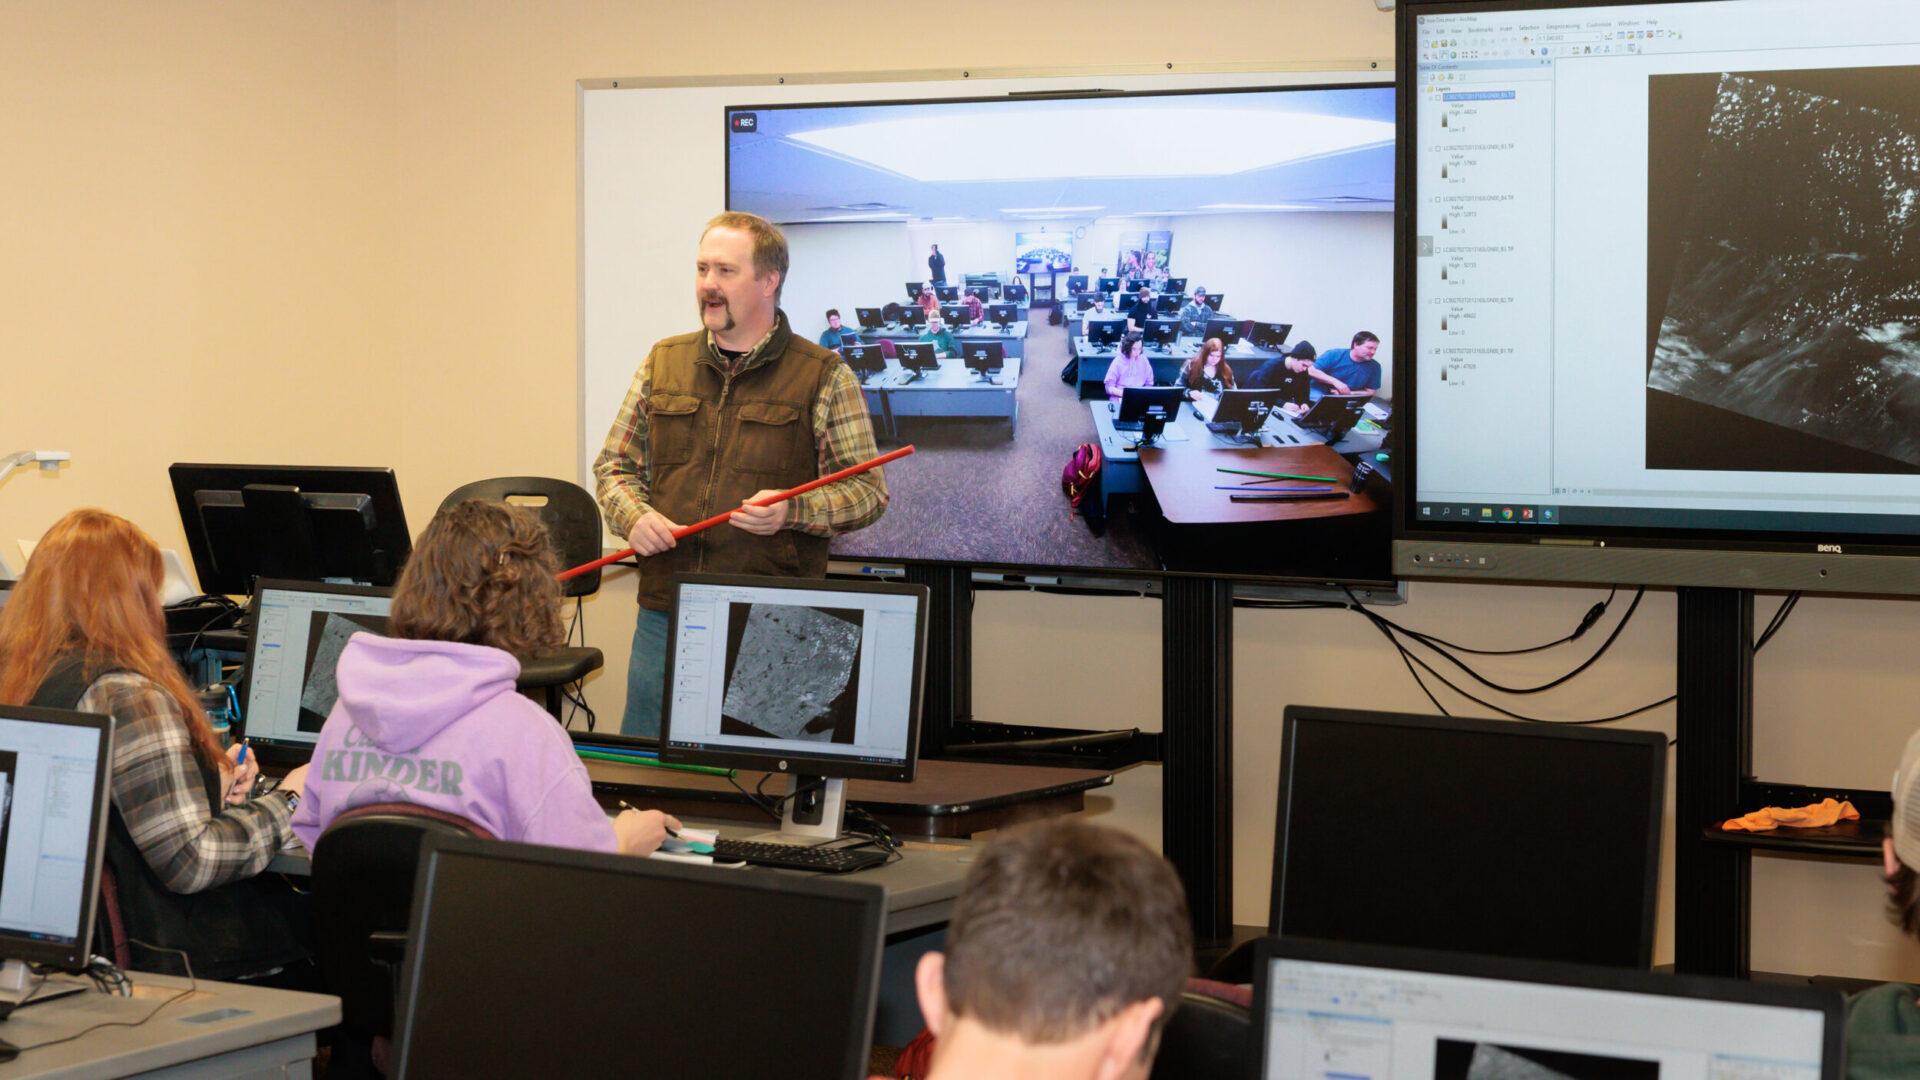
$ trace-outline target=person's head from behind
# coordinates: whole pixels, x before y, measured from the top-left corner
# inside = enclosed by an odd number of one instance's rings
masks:
[[[1191,970],[1192,938],[1183,889],[1172,867],[1133,837],[1107,827],[1065,818],[1012,829],[987,845],[968,872],[947,933],[945,953],[924,956],[915,977],[922,1009],[939,1042],[932,1074],[938,1078],[942,1060],[963,1061],[995,1049],[1048,1060],[1057,1076],[1146,1077],[1160,1036]]]
[[[1920,731],[1916,731],[1906,744],[1891,786],[1893,804],[1889,833],[1883,840],[1883,856],[1888,894],[1888,916],[1908,934],[1920,937],[1920,869]]]
[[[701,239],[697,259],[696,291],[703,322],[708,330],[723,334],[740,326],[753,328],[772,323],[790,263],[786,238],[778,227],[757,215],[729,211],[709,220]]]
[[[499,648],[526,662],[561,647],[566,639],[559,612],[561,597],[557,561],[543,524],[532,512],[511,504],[474,499],[440,510],[419,537],[398,583],[390,610],[389,633],[396,638],[451,641]]]
[[[102,509],[73,510],[53,524],[42,537],[0,615],[0,701],[21,705],[32,699],[59,662],[79,656],[86,681],[112,670],[125,669],[146,677],[175,700],[185,716],[196,754],[214,768],[222,754],[204,713],[166,647],[164,618],[159,598],[164,571],[159,546],[134,524]]]

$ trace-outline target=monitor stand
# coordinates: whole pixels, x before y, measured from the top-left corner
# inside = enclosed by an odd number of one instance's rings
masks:
[[[845,815],[845,779],[798,775],[790,775],[780,830],[751,837],[754,841],[792,844],[800,846],[815,846],[840,839]]]
[[[35,1004],[81,992],[91,988],[91,983],[84,978],[56,973],[47,976],[44,980],[32,974],[23,960],[9,959],[0,964],[0,1021],[22,1004]]]
[[[1164,430],[1165,420],[1157,417],[1150,416],[1142,418],[1142,436],[1138,441],[1123,448],[1130,453],[1142,448],[1159,446],[1158,438]]]

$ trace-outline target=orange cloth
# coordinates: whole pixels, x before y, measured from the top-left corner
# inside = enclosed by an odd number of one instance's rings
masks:
[[[1841,820],[1858,820],[1860,815],[1850,802],[1842,802],[1827,798],[1818,803],[1796,808],[1766,807],[1739,818],[1726,820],[1721,827],[1724,831],[1765,831],[1780,827],[1815,827],[1831,825]]]

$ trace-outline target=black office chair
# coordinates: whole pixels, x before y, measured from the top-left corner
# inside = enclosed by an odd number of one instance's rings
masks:
[[[423,836],[430,832],[493,838],[487,830],[459,815],[406,803],[381,803],[354,808],[336,817],[317,841],[312,852],[310,882],[316,958],[328,991],[342,999],[342,1030],[378,1064],[385,1056],[382,1044],[393,1036],[395,995],[412,905],[416,865]],[[353,1069],[363,1075],[378,1075],[360,1064]]]
[[[593,496],[578,485],[568,481],[539,477],[505,477],[472,482],[455,490],[444,499],[440,509],[471,499],[506,501],[511,498],[545,498],[543,505],[526,504],[544,523],[563,569],[582,565],[602,556],[602,525],[598,506]],[[565,688],[604,666],[601,649],[583,646],[567,646],[547,656],[523,662],[517,686],[521,691],[542,690],[546,708],[557,720],[561,718]],[[582,597],[598,591],[601,572],[597,569],[563,582],[563,596]]]
[[[1256,1075],[1257,1070],[1252,1060],[1251,990],[1203,979],[1190,979],[1176,1011],[1167,1023],[1150,1074],[1153,1080],[1173,1080]]]

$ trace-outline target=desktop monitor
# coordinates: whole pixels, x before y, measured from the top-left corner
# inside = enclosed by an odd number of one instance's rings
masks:
[[[917,304],[904,306],[901,310],[900,317],[900,324],[907,328],[926,326],[926,309]]]
[[[1102,277],[1098,279],[1098,286],[1096,291],[1107,294],[1112,294],[1118,291],[1120,286],[1120,279],[1113,277]]]
[[[1075,312],[1084,312],[1090,310],[1093,306],[1096,298],[1099,294],[1083,292],[1076,292],[1073,297]]]
[[[935,287],[936,299],[942,303],[951,303],[960,300],[960,290],[958,286],[940,285]]]
[[[1156,319],[1150,319],[1144,331],[1144,343],[1151,347],[1171,347],[1178,341],[1180,330],[1180,325],[1177,319]]]
[[[1766,1077],[1770,1080],[1841,1080],[1844,1004],[1838,991],[1806,985],[1735,980],[1285,938],[1256,942],[1252,1025],[1254,1054],[1262,1080],[1311,1080],[1363,1076],[1371,1080],[1697,1080]],[[1407,907],[1419,906],[1418,887],[1400,898]],[[1568,905],[1585,906],[1568,893]],[[1386,877],[1408,881],[1390,869]]]
[[[1167,292],[1184,295],[1187,289],[1188,279],[1183,277],[1170,277],[1165,281],[1164,288]]]
[[[856,311],[857,320],[861,328],[868,330],[879,330],[885,325],[884,309],[871,307],[858,307]]]
[[[1179,293],[1163,293],[1156,296],[1154,303],[1155,311],[1164,314],[1177,314],[1183,306],[1184,299]]]
[[[45,964],[72,971],[85,969],[91,955],[109,813],[109,777],[114,745],[114,720],[105,715],[22,706],[0,706],[0,895],[0,997],[18,999],[32,984],[24,965]]]
[[[1638,968],[1652,963],[1667,738],[1654,732],[1314,708],[1294,705],[1284,710],[1270,932],[1286,935]],[[1457,823],[1435,820],[1440,807],[1487,809]],[[1382,872],[1405,888],[1383,887]]]
[[[885,371],[886,365],[884,354],[878,345],[863,344],[844,346],[841,351],[844,360],[856,376],[864,380]]]
[[[887,908],[886,890],[880,884],[662,862],[619,855],[434,834],[422,846],[397,1001],[393,1056],[399,1080],[499,1076],[607,1077],[637,1074],[703,1080],[775,1075],[862,1080],[867,1075]]]
[[[337,698],[335,671],[339,657],[351,635],[362,631],[386,636],[393,589],[261,578],[252,596],[250,636],[240,692],[247,739],[270,756],[276,748],[293,752],[287,756],[303,761],[310,753]]]
[[[911,781],[915,772],[929,596],[925,586],[904,583],[682,574],[674,582],[669,602],[668,660],[671,686],[663,702],[659,752],[662,762],[764,770],[788,775],[795,797],[786,801],[781,834],[830,840],[839,834],[846,778]]]
[[[1123,317],[1117,318],[1087,318],[1084,323],[1084,334],[1094,346],[1109,347],[1117,345],[1125,331],[1127,320]]]
[[[1274,352],[1282,351],[1291,333],[1292,323],[1256,322],[1252,326],[1248,339],[1255,347]]]
[[[1214,318],[1207,320],[1204,338],[1219,338],[1224,345],[1231,347],[1240,341],[1240,323],[1235,320]]]
[[[1000,372],[1004,366],[1004,348],[1002,343],[995,341],[978,342],[968,341],[962,343],[962,354],[967,367],[983,377],[990,377]]]
[[[1083,293],[1088,292],[1089,275],[1070,275],[1067,279],[1067,288],[1070,293]]]
[[[937,371],[939,364],[935,343],[930,342],[896,342],[896,348],[901,366],[920,375],[926,375]]]
[[[1307,372],[1295,372],[1281,364],[1276,366],[1276,370],[1265,377],[1265,388],[1281,391],[1280,401],[1303,406],[1308,404],[1313,381]]]
[[[992,299],[992,289],[985,286],[971,286],[966,289],[967,295],[978,299],[985,303]]]
[[[924,289],[926,283],[918,281],[907,281],[905,285],[906,294],[909,301],[917,301],[921,293]]]
[[[1271,412],[1288,398],[1285,390],[1274,388],[1258,389],[1225,389],[1221,393],[1218,405],[1210,422],[1217,427],[1233,425],[1241,436],[1252,436],[1262,428]]]
[[[255,577],[348,581],[376,585],[394,584],[412,548],[393,470],[385,468],[311,467],[175,463],[168,469],[199,585],[206,594],[250,594]]]
[[[1336,442],[1362,419],[1367,402],[1372,399],[1370,394],[1351,395],[1323,394],[1309,410],[1294,421],[1300,428],[1320,435],[1329,443]]]
[[[1141,289],[1145,287],[1150,287],[1150,283],[1147,279],[1134,277],[1126,279],[1126,290],[1130,293],[1136,293]]]
[[[1028,301],[1028,294],[1027,285],[1016,283],[1011,283],[1002,287],[1001,291],[1002,299],[1009,303],[1024,304]]]
[[[959,305],[943,305],[940,309],[942,318],[949,328],[965,325],[966,320],[966,308]]]
[[[986,313],[987,319],[1003,330],[1008,328],[1017,321],[1018,313],[1017,306],[1010,303],[999,303],[990,305],[987,309]]]
[[[1179,406],[1186,400],[1186,388],[1179,386],[1156,386],[1152,387],[1124,387],[1116,418],[1117,422],[1125,424],[1144,423],[1146,431],[1153,432],[1156,424],[1163,425],[1176,417]]]
[[[1204,303],[1214,311],[1219,312],[1222,308],[1224,298],[1224,294],[1220,293],[1209,293],[1204,299]]]

